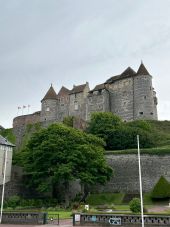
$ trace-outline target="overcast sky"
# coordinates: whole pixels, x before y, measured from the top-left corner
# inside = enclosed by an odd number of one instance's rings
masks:
[[[17,107],[31,105],[30,113],[40,110],[41,107],[40,102],[52,82],[56,92],[63,85],[70,89],[72,88],[73,84],[81,84],[87,81],[90,83],[90,88],[92,88],[97,84],[105,82],[110,77],[120,73],[130,66],[136,71],[138,68],[142,59],[147,69],[153,77],[153,85],[157,93],[158,99],[158,115],[160,120],[170,119],[170,97],[169,93],[170,79],[170,0],[143,0],[139,1],[133,0],[0,0],[0,125],[7,127],[12,127],[12,119],[17,116]],[[27,114],[28,109],[24,108],[24,114]],[[21,110],[18,114],[22,114]]]

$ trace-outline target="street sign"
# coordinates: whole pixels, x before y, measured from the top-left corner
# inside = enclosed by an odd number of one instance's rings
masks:
[[[121,218],[113,217],[109,219],[109,223],[112,225],[121,225]]]

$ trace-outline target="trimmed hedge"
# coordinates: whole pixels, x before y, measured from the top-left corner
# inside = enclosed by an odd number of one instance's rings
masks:
[[[159,180],[156,184],[151,194],[151,198],[156,199],[165,199],[170,197],[170,184],[162,175]]]

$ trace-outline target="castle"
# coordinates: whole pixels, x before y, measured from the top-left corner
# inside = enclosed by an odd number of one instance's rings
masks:
[[[88,121],[90,119],[91,113],[96,112],[111,112],[115,114],[120,116],[124,121],[130,121],[138,119],[148,119],[157,120],[157,100],[156,93],[152,85],[152,77],[142,62],[141,63],[136,73],[130,66],[123,72],[119,75],[114,76],[110,78],[103,84],[96,85],[94,89],[90,90],[88,82],[84,84],[76,86],[74,85],[72,91],[64,87],[61,88],[57,95],[52,85],[44,97],[41,101],[41,111],[36,112],[32,114],[20,116],[14,118],[13,125],[14,128],[19,126],[24,125],[30,124],[38,122],[44,123],[57,122],[62,122],[65,117],[70,116],[74,116],[84,121]]]

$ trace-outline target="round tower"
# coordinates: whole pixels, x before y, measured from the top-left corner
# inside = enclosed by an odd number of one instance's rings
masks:
[[[44,97],[41,101],[41,109],[40,120],[41,122],[48,121],[55,121],[57,120],[58,106],[58,100],[57,95],[51,83],[51,86]]]
[[[157,101],[152,84],[152,77],[147,70],[142,61],[141,64],[135,76],[134,77],[134,102],[134,120],[137,119],[148,119],[157,120]]]

